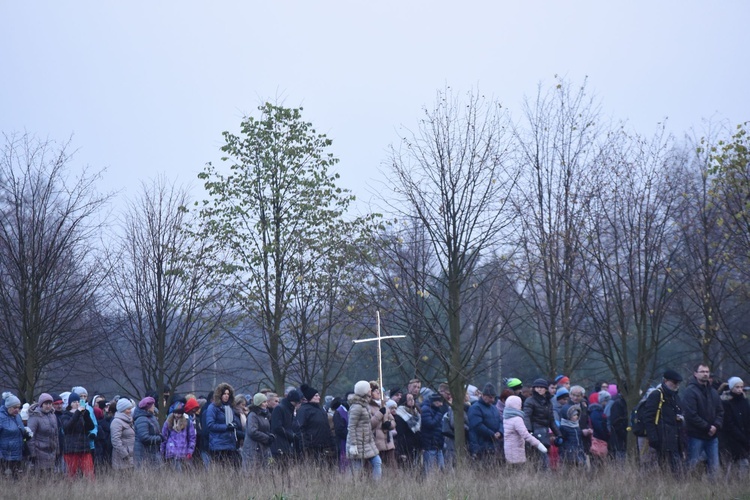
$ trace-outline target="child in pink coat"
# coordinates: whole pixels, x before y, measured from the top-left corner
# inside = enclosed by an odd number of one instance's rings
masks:
[[[504,437],[504,449],[506,461],[511,464],[522,464],[526,462],[525,449],[525,440],[533,446],[543,453],[547,453],[547,448],[535,437],[527,430],[524,420],[524,413],[522,410],[522,403],[520,398],[514,395],[507,398],[503,415]]]

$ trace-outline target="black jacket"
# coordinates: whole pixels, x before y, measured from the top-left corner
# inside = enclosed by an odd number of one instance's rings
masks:
[[[63,441],[63,453],[80,453],[90,451],[90,444],[88,435],[94,428],[94,423],[88,410],[71,412],[69,411],[64,411],[60,418],[64,434]]]
[[[295,419],[301,435],[302,449],[318,449],[335,448],[327,412],[318,405],[320,404],[307,402],[301,405],[297,412]]]
[[[652,448],[663,454],[680,453],[680,430],[682,426],[682,422],[678,420],[678,415],[682,414],[678,393],[664,386],[656,390],[652,391],[640,411],[645,427],[646,435]],[[658,423],[656,420],[658,414]]]
[[[294,456],[299,450],[299,430],[294,418],[294,405],[285,398],[273,409],[271,416],[271,431],[276,436],[276,440],[272,444],[272,452],[273,456]]]
[[[708,440],[713,438],[709,434],[710,427],[715,426],[719,431],[722,427],[723,421],[723,409],[720,398],[716,390],[709,385],[700,384],[693,376],[687,387],[683,392],[682,397],[682,404],[687,427],[687,433],[689,437]],[[713,437],[717,437],[716,433]]]
[[[724,418],[721,438],[725,445],[724,447],[731,455],[732,459],[737,460],[750,458],[750,404],[744,394],[734,394],[729,391],[728,395],[722,397],[723,401],[724,414]]]
[[[554,419],[553,407],[551,401],[535,392],[523,402],[523,410],[525,414],[525,422],[528,430],[533,434],[535,428],[547,428],[551,429],[555,436],[562,436]]]

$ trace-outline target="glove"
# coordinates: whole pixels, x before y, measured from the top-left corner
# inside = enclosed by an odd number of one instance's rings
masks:
[[[387,421],[383,422],[382,426],[381,426],[384,431],[388,431],[391,430],[392,424],[392,422],[390,421]]]
[[[379,410],[381,414],[385,415],[386,413],[386,409],[385,407],[381,407]]]
[[[358,447],[354,445],[350,445],[348,448],[349,455],[354,457],[359,455]]]
[[[538,451],[545,454],[548,452],[547,448],[541,443],[539,443],[536,447]]]
[[[33,438],[34,434],[28,427],[24,427],[25,433],[26,438],[29,439]]]
[[[275,434],[269,434],[269,444],[274,442],[276,438]]]
[[[564,440],[563,439],[561,436],[558,436],[555,440],[555,445],[559,447],[560,446],[562,445]]]

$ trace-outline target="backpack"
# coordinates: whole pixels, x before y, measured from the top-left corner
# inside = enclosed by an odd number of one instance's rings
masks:
[[[642,410],[648,398],[647,398],[638,403],[638,404],[631,413],[630,418],[630,426],[633,434],[639,437],[647,437],[645,422],[642,417]],[[660,418],[661,408],[664,401],[663,393],[661,389],[657,389],[660,394],[660,400],[654,423],[657,425]]]

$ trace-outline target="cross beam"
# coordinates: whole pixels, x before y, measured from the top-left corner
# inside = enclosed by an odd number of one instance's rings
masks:
[[[385,339],[404,338],[407,336],[403,335],[399,335],[381,336],[380,319],[379,311],[376,312],[377,320],[377,324],[376,337],[364,339],[353,340],[354,343],[377,342],[378,370],[378,379],[381,395],[381,406],[384,406],[385,398],[382,371],[382,358],[381,341]]]

